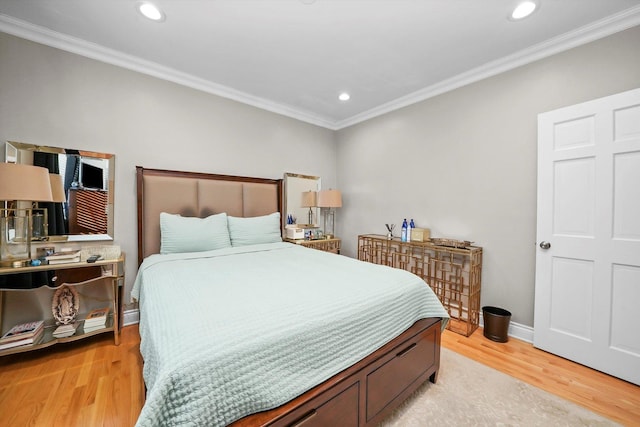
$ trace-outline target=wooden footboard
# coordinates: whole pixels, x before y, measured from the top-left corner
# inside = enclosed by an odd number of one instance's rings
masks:
[[[347,426],[375,426],[388,415],[427,379],[436,382],[440,359],[441,318],[421,319],[402,334],[378,350],[359,362],[289,402],[275,409],[248,416],[230,425],[235,427],[274,426]]]

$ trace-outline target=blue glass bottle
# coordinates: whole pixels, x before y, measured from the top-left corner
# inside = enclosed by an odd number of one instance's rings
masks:
[[[409,225],[409,227],[407,231],[407,241],[411,241],[411,237],[414,227],[415,229],[415,224],[413,219],[411,219]]]
[[[407,242],[408,226],[406,218],[403,221],[402,225],[401,234],[401,241],[403,242]]]

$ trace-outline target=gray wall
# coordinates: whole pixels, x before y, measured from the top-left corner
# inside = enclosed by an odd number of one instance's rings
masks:
[[[125,302],[129,302],[129,293],[137,268],[137,250],[135,166],[278,178],[287,172],[321,176],[323,185],[336,187],[334,132],[239,103],[11,36],[0,32],[0,160],[4,162],[4,142],[10,140],[45,145],[112,153],[116,155],[115,212],[115,240],[128,255]]]
[[[510,309],[516,322],[532,326],[536,237],[536,123],[537,113],[640,87],[640,28],[635,28],[336,132],[331,131],[188,88],[0,33],[0,144],[7,140],[116,153],[116,196],[115,239],[129,255],[126,299],[136,271],[135,165],[267,177],[281,177],[285,171],[321,176],[324,188],[335,187],[343,191],[344,207],[337,212],[337,232],[343,239],[343,253],[355,257],[358,233],[384,233],[385,222],[401,223],[403,217],[414,218],[419,226],[431,228],[433,235],[472,240],[485,249],[482,302]]]
[[[609,37],[556,55],[348,128],[338,132],[338,182],[344,198],[343,208],[338,211],[339,234],[343,239],[344,253],[355,256],[357,249],[357,235],[365,233],[385,233],[384,223],[395,223],[398,231],[403,218],[414,218],[418,227],[431,228],[433,236],[471,240],[484,249],[482,304],[500,306],[512,311],[512,321],[533,326],[536,236],[537,114],[554,109],[640,87],[640,26]]]

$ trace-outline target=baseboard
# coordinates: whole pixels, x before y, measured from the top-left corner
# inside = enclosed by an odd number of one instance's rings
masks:
[[[511,321],[509,329],[508,334],[513,337],[529,343],[533,343],[534,331],[532,327],[512,322]]]
[[[519,339],[526,342],[533,343],[533,328],[531,327],[514,322],[510,322],[508,333],[508,335],[514,338]],[[139,309],[131,309],[124,312],[123,326],[126,326],[139,323]],[[484,326],[482,314],[480,314],[480,326]]]
[[[533,343],[533,337],[534,331],[532,327],[524,325],[514,322],[509,322],[508,336],[530,343]],[[484,325],[482,313],[480,313],[480,326],[483,327]]]
[[[125,310],[123,314],[123,326],[126,326],[139,323],[139,309],[131,309],[129,310]]]

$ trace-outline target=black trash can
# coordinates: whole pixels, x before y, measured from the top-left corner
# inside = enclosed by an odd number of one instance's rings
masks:
[[[483,313],[484,329],[483,333],[485,337],[493,341],[503,343],[508,342],[508,331],[511,315],[509,311],[501,308],[489,306],[482,307]]]

